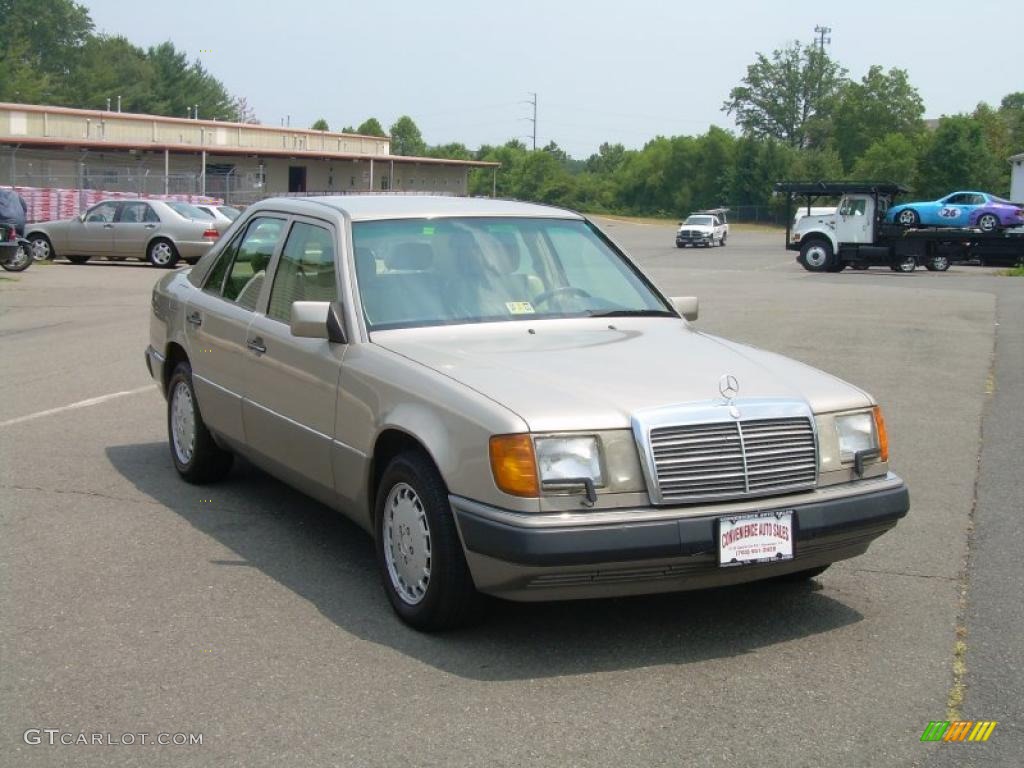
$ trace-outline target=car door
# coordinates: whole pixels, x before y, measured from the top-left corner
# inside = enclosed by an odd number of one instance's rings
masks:
[[[116,202],[102,202],[88,209],[83,217],[77,220],[77,225],[73,225],[69,230],[67,252],[72,255],[106,256],[114,254],[114,224],[120,204]]]
[[[932,222],[938,226],[959,227],[967,226],[971,210],[973,210],[972,197],[969,193],[955,193],[942,200],[937,212],[937,221]]]
[[[121,202],[120,212],[114,226],[114,240],[113,251],[119,256],[138,258],[145,258],[147,243],[160,227],[160,219],[151,205],[141,201]]]
[[[252,373],[253,357],[246,345],[249,326],[261,297],[267,268],[283,237],[287,217],[261,214],[253,217],[220,253],[200,291],[195,291],[185,307],[185,328],[193,374],[193,381],[203,418],[214,431],[241,444],[245,444],[245,432],[242,417],[242,400]]]
[[[275,466],[287,479],[329,504],[334,502],[334,481],[331,459],[340,368],[347,346],[320,339],[294,337],[290,331],[291,307],[294,301],[338,301],[337,234],[331,223],[297,216],[292,222],[283,247],[277,260],[265,310],[256,312],[250,325],[246,348],[254,361],[251,385],[243,402],[243,418],[248,447]]]

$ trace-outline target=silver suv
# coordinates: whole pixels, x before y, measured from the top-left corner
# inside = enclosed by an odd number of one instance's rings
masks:
[[[486,594],[517,600],[546,600],[694,589],[769,578],[810,578],[834,561],[858,555],[908,511],[908,490],[887,468],[887,439],[880,409],[868,393],[805,365],[702,333],[688,324],[698,316],[696,298],[668,298],[593,224],[575,213],[537,205],[453,198],[372,196],[267,200],[246,210],[233,228],[191,271],[168,274],[155,286],[147,366],[166,397],[171,458],[183,479],[197,484],[221,479],[237,453],[357,522],[373,536],[385,591],[401,619],[422,630],[453,626],[477,617]]]

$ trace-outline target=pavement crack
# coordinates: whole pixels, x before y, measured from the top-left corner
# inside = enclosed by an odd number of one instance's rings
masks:
[[[79,495],[115,501],[154,504],[159,504],[161,503],[151,499],[119,496],[95,491],[68,489],[59,489],[36,486],[0,484],[0,489],[22,491],[30,491],[59,494],[64,495]]]
[[[873,573],[878,574],[902,576],[924,579],[932,579],[953,582],[959,582],[960,576],[946,576],[935,574],[923,574],[885,569],[853,568],[853,572]]]

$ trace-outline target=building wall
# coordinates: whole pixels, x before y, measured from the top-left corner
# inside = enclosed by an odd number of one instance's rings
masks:
[[[207,152],[205,193],[245,203],[270,195],[289,192],[289,167],[306,168],[306,193],[329,192],[345,193],[392,190],[464,195],[468,193],[468,168],[464,166],[395,161],[392,180],[392,161],[386,160],[374,161],[371,174],[370,160],[290,158],[226,155]],[[62,149],[15,149],[11,146],[0,146],[0,183],[31,187],[84,188],[157,193],[201,194],[203,190],[201,154],[170,152],[166,184],[163,152],[103,151],[82,152]]]
[[[1010,197],[1011,201],[1018,203],[1024,203],[1024,156],[1019,156],[1011,160],[1012,167],[1011,176],[1011,188]]]

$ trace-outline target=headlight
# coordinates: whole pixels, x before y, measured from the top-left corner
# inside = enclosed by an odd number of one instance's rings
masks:
[[[597,487],[605,485],[598,440],[595,436],[573,437],[542,437],[534,440],[540,479],[542,484],[570,480],[590,479]]]
[[[834,418],[839,444],[840,460],[844,462],[853,461],[857,453],[864,451],[878,451],[880,460],[887,461],[888,448],[884,422],[880,408],[876,407],[869,411],[863,411],[855,413],[838,415]]]

